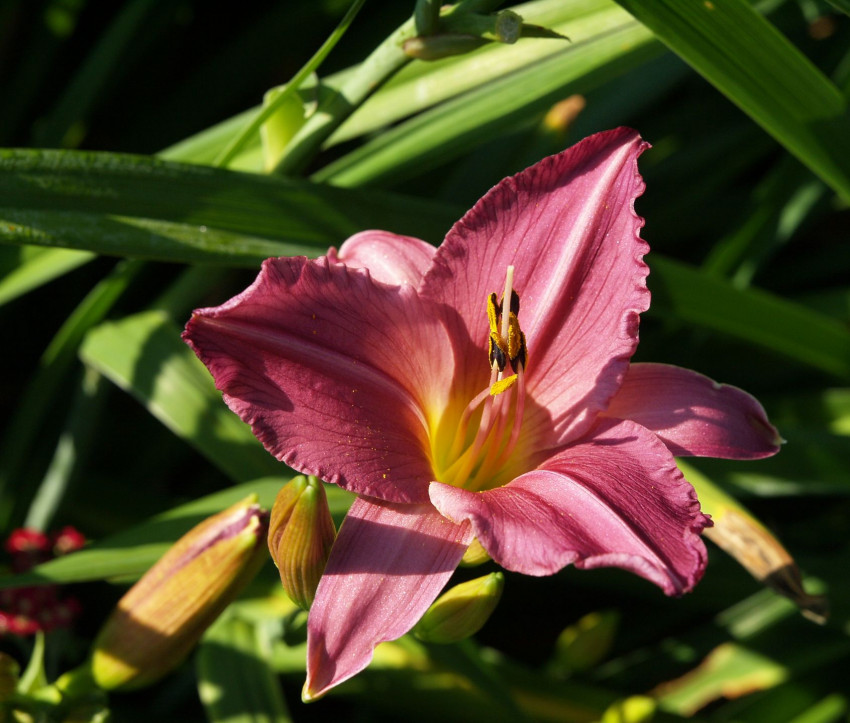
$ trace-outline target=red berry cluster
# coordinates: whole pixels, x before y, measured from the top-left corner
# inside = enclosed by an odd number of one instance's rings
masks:
[[[0,634],[9,633],[20,635],[31,635],[39,631],[47,631],[60,627],[66,627],[80,611],[80,603],[73,597],[60,598],[58,586],[47,585],[0,590]],[[10,566],[14,573],[26,572],[38,564],[81,548],[85,542],[84,536],[72,527],[67,527],[49,536],[37,530],[22,528],[11,533],[4,546],[11,559]]]

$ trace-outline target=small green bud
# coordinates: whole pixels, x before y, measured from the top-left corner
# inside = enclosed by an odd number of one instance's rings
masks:
[[[278,568],[283,589],[292,600],[303,609],[308,609],[311,605],[336,535],[336,531],[329,509],[323,483],[316,478],[299,476],[294,478],[281,489],[272,508],[268,539],[269,552]]]
[[[157,680],[179,664],[189,653],[206,629],[250,581],[265,561],[265,554],[261,542],[267,530],[267,515],[259,508],[254,495],[199,524],[176,542],[165,554],[122,598],[98,635],[90,663],[92,677],[99,687],[106,690],[139,688]]]
[[[496,572],[455,586],[438,598],[431,606],[414,629],[415,636],[426,642],[437,643],[455,643],[476,633],[487,621],[499,602],[504,586],[504,577],[502,573]]]
[[[616,702],[610,706],[603,714],[600,723],[649,723],[654,718],[658,705],[654,699],[648,696],[636,695]]]
[[[522,34],[523,20],[521,16],[510,10],[504,10],[494,14],[486,15],[459,12],[447,13],[443,20],[443,26],[447,32],[475,36],[487,41],[509,44],[516,43]]]
[[[474,539],[465,552],[461,561],[461,565],[465,567],[474,567],[489,561],[490,557],[477,538]]]
[[[514,44],[522,37],[562,39],[569,40],[564,36],[545,27],[524,23],[522,17],[511,10],[504,10],[490,15],[461,11],[457,5],[442,12],[437,23],[422,13],[422,20],[417,16],[417,36],[407,39],[403,45],[403,52],[410,57],[428,61],[468,53],[490,43]]]
[[[608,656],[614,642],[619,623],[619,614],[615,611],[600,611],[586,614],[575,623],[562,631],[557,640],[553,657],[547,668],[554,675],[564,677],[593,668]]]
[[[523,24],[523,20],[521,16],[514,12],[509,10],[503,10],[495,15],[494,40],[508,44],[514,44],[520,37]]]

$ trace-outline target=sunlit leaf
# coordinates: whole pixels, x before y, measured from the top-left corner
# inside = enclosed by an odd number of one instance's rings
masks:
[[[679,679],[666,683],[658,692],[657,696],[663,708],[687,716],[692,715],[707,704],[721,697],[735,698],[760,690],[770,688],[785,680],[790,672],[785,666],[757,652],[736,643],[724,643],[713,650],[697,668]]]
[[[250,264],[268,256],[316,253],[364,228],[381,228],[440,240],[455,216],[429,202],[390,194],[331,188],[304,181],[289,180],[161,161],[148,157],[68,151],[0,151],[0,242],[63,247],[116,255],[165,260]]]
[[[210,375],[197,358],[181,340],[179,328],[163,313],[154,311],[138,314],[116,322],[105,323],[90,333],[81,348],[81,356],[84,362],[133,395],[158,419],[176,434],[186,440],[236,481],[244,481],[270,475],[287,474],[288,469],[266,452],[247,426],[223,404]]]
[[[846,200],[850,200],[850,119],[847,102],[840,90],[770,23],[746,2],[739,0],[714,0],[703,2],[683,2],[679,0],[617,0],[620,4],[647,26],[665,43],[696,69]]]
[[[268,665],[270,642],[261,627],[234,615],[224,614],[205,634],[199,646],[196,660],[199,694],[210,722],[217,723],[285,723],[291,720],[279,687],[276,674]]]

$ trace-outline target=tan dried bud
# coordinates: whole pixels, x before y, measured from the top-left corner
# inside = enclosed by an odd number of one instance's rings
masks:
[[[777,538],[742,505],[694,468],[678,459],[679,468],[696,490],[703,511],[712,516],[713,526],[705,529],[703,534],[738,561],[753,577],[794,602],[805,617],[820,624],[824,623],[828,616],[828,602],[823,596],[810,594],[804,588],[800,572],[793,558]]]

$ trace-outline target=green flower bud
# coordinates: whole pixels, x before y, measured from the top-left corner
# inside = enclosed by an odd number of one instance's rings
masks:
[[[324,487],[321,481],[314,477],[299,476],[294,478],[279,491],[272,510],[268,538],[269,551],[278,568],[283,589],[292,600],[303,609],[308,609],[311,605],[336,535],[336,530],[330,514]]]
[[[557,640],[553,657],[548,666],[549,672],[559,677],[566,677],[575,673],[592,669],[608,656],[614,642],[619,622],[619,614],[615,611],[600,611],[586,614],[575,623],[562,631]]]
[[[448,32],[472,35],[490,41],[508,44],[516,43],[522,34],[523,20],[521,16],[510,10],[504,10],[493,14],[485,15],[474,13],[463,13],[458,11],[447,13],[443,20],[444,25]]]
[[[166,553],[122,598],[98,635],[90,663],[93,680],[103,689],[133,689],[152,683],[178,665],[189,653],[206,629],[250,581],[265,561],[265,554],[261,542],[266,533],[267,517],[256,503],[256,495],[252,496],[207,519],[178,540]]]
[[[465,552],[460,564],[465,567],[470,567],[477,566],[486,562],[490,561],[490,557],[477,538],[474,538],[472,542]]]
[[[471,636],[481,629],[498,604],[504,587],[504,577],[502,573],[496,572],[455,586],[441,596],[434,602],[414,629],[415,636],[426,642],[439,643],[454,643]]]

